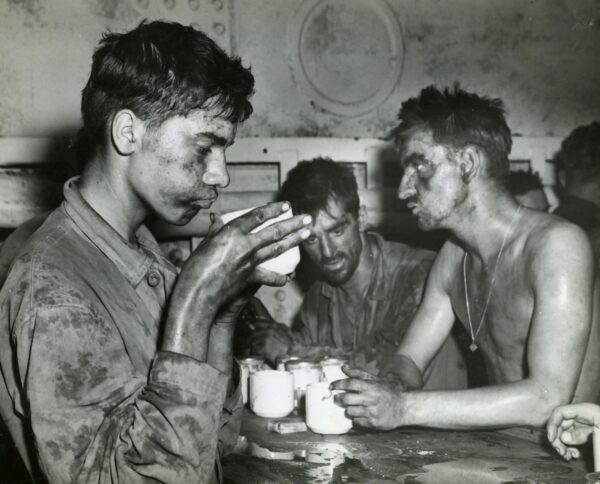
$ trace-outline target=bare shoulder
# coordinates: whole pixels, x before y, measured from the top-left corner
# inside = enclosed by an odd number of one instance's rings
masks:
[[[541,265],[545,267],[566,268],[574,266],[590,266],[590,271],[593,267],[593,252],[587,235],[580,227],[555,215],[532,211],[528,211],[522,221],[524,229],[521,235],[524,260],[534,267]]]
[[[464,249],[458,243],[454,237],[450,237],[444,244],[435,258],[430,275],[432,282],[448,291],[453,286],[456,273],[460,269],[464,254]]]
[[[588,237],[584,231],[578,226],[560,217],[550,214],[532,211],[529,211],[527,218],[522,221],[527,228],[524,234],[526,236],[524,249],[533,255],[540,252],[544,253],[548,251],[568,252],[572,250],[576,250],[591,253],[591,248]]]

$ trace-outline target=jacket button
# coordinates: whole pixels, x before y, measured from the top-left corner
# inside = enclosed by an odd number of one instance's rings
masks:
[[[159,285],[161,281],[161,277],[159,273],[155,271],[150,271],[147,275],[147,282],[149,286],[154,287],[158,286]]]

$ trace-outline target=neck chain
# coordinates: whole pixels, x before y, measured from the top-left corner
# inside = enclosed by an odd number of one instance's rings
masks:
[[[470,308],[467,284],[466,268],[467,258],[470,253],[466,250],[463,259],[463,276],[466,306],[466,307],[472,343],[469,345],[469,349],[474,352],[478,347],[475,340],[480,331],[485,320],[485,317],[491,297],[496,276],[498,265],[506,243],[510,234],[512,234],[515,222],[518,220],[518,215],[521,211],[522,205],[519,205],[503,238],[496,260],[492,274],[490,286],[482,314],[478,325],[475,332],[473,330]]]

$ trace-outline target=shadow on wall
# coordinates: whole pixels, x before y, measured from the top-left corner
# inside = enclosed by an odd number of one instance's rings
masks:
[[[0,139],[0,146],[4,147],[4,152],[0,154],[0,240],[4,240],[10,231],[32,217],[51,210],[57,206],[62,199],[62,186],[67,179],[79,172],[72,146],[76,130],[72,128],[50,133],[47,138],[12,138]]]

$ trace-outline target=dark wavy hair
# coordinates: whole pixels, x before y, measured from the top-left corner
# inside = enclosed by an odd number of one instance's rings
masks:
[[[430,131],[435,142],[445,146],[451,150],[459,150],[469,145],[476,146],[485,152],[489,162],[486,167],[486,172],[489,177],[505,180],[510,168],[508,156],[512,147],[511,134],[505,119],[505,111],[502,101],[470,93],[461,89],[456,83],[452,88],[439,89],[433,86],[425,87],[417,97],[411,98],[402,103],[398,116],[399,122],[390,135],[400,146],[416,130]]]
[[[554,157],[554,161],[558,170],[564,170],[567,177],[567,183],[569,183],[575,171],[581,175],[596,176],[600,173],[600,122],[596,121],[588,125],[578,127],[571,132],[561,143],[561,147]]]
[[[282,186],[278,198],[283,201],[289,201],[295,214],[306,213],[315,217],[319,211],[327,211],[328,200],[332,199],[341,204],[347,212],[357,216],[360,205],[356,179],[352,170],[347,166],[327,158],[316,158],[309,161],[301,161],[289,172],[286,180]]]
[[[232,122],[241,122],[248,118],[253,111],[249,100],[254,88],[254,78],[249,69],[242,66],[239,58],[228,56],[215,42],[202,32],[181,24],[159,21],[149,22],[143,21],[138,27],[126,33],[109,33],[104,35],[93,57],[90,77],[82,93],[81,109],[83,121],[76,147],[81,162],[87,160],[104,141],[105,130],[115,113],[122,109],[130,109],[153,129],[169,118],[178,115],[185,116],[195,109],[218,108],[222,116]]]

